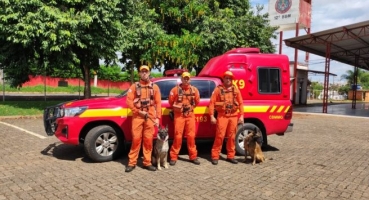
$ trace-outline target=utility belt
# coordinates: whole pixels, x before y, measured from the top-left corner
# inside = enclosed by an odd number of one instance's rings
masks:
[[[231,103],[219,102],[215,102],[215,108],[221,112],[224,112],[226,114],[231,114],[237,111],[238,107],[239,106],[235,104],[237,103]]]
[[[185,116],[189,115],[192,111],[193,113],[193,107],[190,105],[183,105],[183,103],[175,103],[173,106],[173,110],[177,112],[177,113],[179,112],[183,114]]]
[[[234,106],[231,104],[227,104],[225,107],[225,114],[230,114],[235,111],[237,110],[234,110]]]
[[[143,111],[147,111],[149,110],[149,106],[153,105],[153,101],[149,99],[141,99],[137,98],[133,100],[135,107]]]

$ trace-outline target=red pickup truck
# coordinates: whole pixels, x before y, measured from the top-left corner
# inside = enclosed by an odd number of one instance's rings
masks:
[[[215,125],[210,124],[210,117],[208,113],[208,108],[210,97],[215,87],[221,83],[221,76],[227,70],[232,71],[235,77],[233,84],[240,89],[244,102],[244,124],[239,126],[236,138],[236,150],[238,154],[244,155],[243,138],[248,130],[258,127],[263,132],[263,145],[267,145],[267,135],[274,134],[282,135],[286,132],[292,131],[293,124],[291,123],[292,109],[290,98],[290,82],[289,61],[287,56],[276,54],[261,54],[257,48],[236,48],[209,60],[197,77],[191,78],[191,84],[199,89],[201,101],[194,111],[196,117],[197,139],[214,139],[215,131]],[[125,144],[131,142],[131,126],[132,114],[126,103],[126,91],[115,97],[97,98],[72,101],[49,107],[44,110],[44,125],[46,133],[50,136],[54,135],[65,144],[78,145],[82,144],[88,157],[97,162],[109,161],[118,157],[124,150]],[[174,124],[169,115],[171,108],[168,102],[169,91],[180,82],[180,78],[176,76],[152,79],[152,81],[159,86],[162,96],[162,125],[168,125],[170,139],[173,139]]]

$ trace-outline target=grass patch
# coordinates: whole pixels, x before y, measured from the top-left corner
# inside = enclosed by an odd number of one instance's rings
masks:
[[[83,93],[84,89],[84,87],[75,86],[59,87],[54,87],[46,86],[46,92],[49,93],[54,93],[52,92],[61,93],[76,93],[80,92]],[[5,92],[23,92],[40,93],[44,93],[45,89],[44,85],[39,85],[31,87],[22,87],[18,89],[5,84]],[[95,87],[91,86],[91,94],[113,93],[119,94],[122,93],[122,90],[115,88],[111,88],[107,89]],[[0,83],[0,91],[2,91],[3,87]]]
[[[0,102],[0,116],[21,116],[38,115],[42,115],[44,110],[46,107],[58,104],[65,101],[13,101],[6,101],[4,102]]]
[[[42,115],[44,110],[46,107],[58,104],[67,100],[63,101],[0,101],[0,116],[25,116],[38,115]],[[54,93],[69,93],[71,94],[80,92],[83,97],[83,93],[84,87],[73,86],[63,87],[54,87],[46,86],[46,92],[47,94]],[[5,92],[32,93],[38,93],[43,94],[45,90],[45,87],[42,85],[31,87],[23,87],[19,89],[10,87],[9,85],[5,84]],[[104,88],[91,87],[91,96],[98,94],[105,94],[109,93],[109,96],[116,96],[112,94],[120,94],[124,91],[116,88],[102,89]],[[0,91],[4,90],[3,89],[3,85],[0,84]]]

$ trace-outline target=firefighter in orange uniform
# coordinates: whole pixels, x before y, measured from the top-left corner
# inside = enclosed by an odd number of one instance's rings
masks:
[[[232,81],[234,77],[232,71],[226,71],[223,76],[223,84],[218,86],[214,90],[210,100],[209,110],[209,114],[211,119],[211,123],[216,125],[216,134],[211,153],[212,162],[213,166],[218,164],[219,156],[222,146],[225,134],[228,138],[226,146],[227,152],[227,161],[237,165],[238,162],[235,158],[235,137],[237,129],[237,125],[244,122],[243,113],[243,100],[240,92],[237,87],[233,86]],[[217,119],[214,115],[214,110],[218,111],[217,112]]]
[[[178,155],[181,148],[183,133],[187,135],[187,146],[189,154],[189,158],[192,163],[199,165],[200,163],[197,157],[197,151],[195,141],[196,129],[195,120],[194,109],[198,104],[200,100],[198,89],[190,84],[190,73],[184,72],[181,76],[182,83],[179,85],[174,87],[170,92],[169,99],[169,103],[172,107],[174,112],[174,125],[175,129],[174,134],[174,140],[170,150],[170,165],[175,165],[178,159]]]
[[[139,154],[142,141],[143,143],[143,154],[144,158],[143,163],[145,169],[152,171],[156,171],[156,167],[152,166],[151,162],[151,158],[153,146],[153,138],[155,131],[155,126],[159,127],[159,123],[161,116],[161,95],[159,87],[151,82],[149,78],[150,74],[150,67],[144,65],[139,68],[139,74],[140,80],[131,86],[127,93],[127,99],[126,103],[132,112],[132,143],[130,151],[128,155],[129,161],[126,167],[125,172],[131,172],[135,168]]]

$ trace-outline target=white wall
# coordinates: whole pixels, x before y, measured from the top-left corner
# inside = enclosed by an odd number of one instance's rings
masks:
[[[4,82],[3,75],[3,71],[4,70],[0,69],[0,82],[3,86]]]
[[[306,66],[301,65],[297,65],[297,76],[296,78],[297,80],[296,88],[295,101],[292,103],[297,104],[307,104],[307,92],[308,72],[308,67]],[[294,78],[294,64],[292,61],[290,64],[290,77],[293,78]],[[294,81],[293,79],[290,83],[291,92],[290,95],[292,101],[294,93],[293,88]],[[300,99],[300,86],[302,86],[301,95],[301,102]]]
[[[295,100],[294,104],[307,104],[307,85],[308,75],[307,71],[303,70],[297,70],[297,88]],[[300,91],[300,86],[301,88],[301,92]],[[300,92],[301,94],[300,96]],[[300,99],[301,96],[301,100]]]

